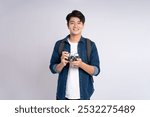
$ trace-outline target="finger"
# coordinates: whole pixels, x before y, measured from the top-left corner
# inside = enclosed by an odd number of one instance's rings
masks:
[[[77,61],[81,61],[81,58],[77,58]]]
[[[62,51],[62,54],[68,54],[68,52],[66,51]]]
[[[66,60],[67,62],[68,58],[69,57],[64,56],[63,57],[62,55],[61,60]]]

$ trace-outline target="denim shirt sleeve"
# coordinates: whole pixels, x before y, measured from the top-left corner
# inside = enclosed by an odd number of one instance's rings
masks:
[[[94,42],[92,42],[91,49],[92,47],[91,52],[91,58],[90,65],[94,66],[94,74],[92,75],[97,76],[100,72],[100,62],[97,48]]]
[[[59,64],[60,62],[60,56],[58,52],[58,48],[59,48],[60,41],[57,41],[54,47],[53,51],[50,62],[49,69],[50,69],[52,73],[57,73],[56,69],[54,68],[56,68],[56,64]]]

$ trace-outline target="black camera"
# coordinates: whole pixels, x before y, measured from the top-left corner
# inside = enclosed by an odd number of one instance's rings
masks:
[[[78,58],[80,58],[78,54],[77,53],[75,54],[69,54],[69,56],[67,60],[71,62],[76,61],[77,61]]]

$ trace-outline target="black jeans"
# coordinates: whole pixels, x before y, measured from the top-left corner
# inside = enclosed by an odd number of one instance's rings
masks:
[[[66,98],[63,100],[81,100],[79,99],[70,99]],[[60,99],[56,97],[56,100],[62,100]]]
[[[65,98],[65,100],[81,100],[79,99],[71,99]]]

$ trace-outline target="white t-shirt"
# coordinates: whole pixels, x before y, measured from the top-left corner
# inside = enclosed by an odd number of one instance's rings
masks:
[[[80,69],[76,68],[70,66],[69,68],[67,81],[66,90],[66,96],[65,94],[66,98],[71,99],[80,99],[80,95],[79,80],[79,70]],[[79,43],[73,43],[69,41],[69,38],[68,41],[70,45],[70,52],[71,54],[75,54],[78,53],[78,46],[77,48],[78,44]]]

